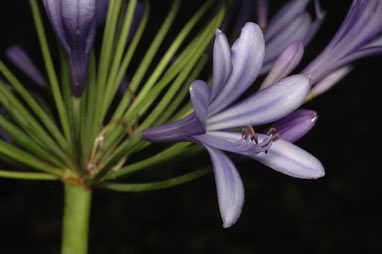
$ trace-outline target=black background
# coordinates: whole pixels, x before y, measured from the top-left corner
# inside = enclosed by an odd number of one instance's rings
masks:
[[[162,191],[143,193],[121,193],[95,189],[94,193],[90,232],[90,253],[279,253],[283,252],[328,253],[382,253],[382,235],[381,222],[382,210],[379,205],[382,199],[380,187],[382,182],[381,161],[379,145],[381,97],[380,88],[382,84],[381,57],[371,57],[359,62],[354,71],[330,91],[304,106],[317,111],[320,117],[316,127],[297,144],[309,151],[321,160],[326,169],[326,177],[313,181],[296,179],[280,174],[254,161],[244,161],[237,164],[245,186],[246,202],[240,219],[231,229],[222,229],[218,208],[213,176],[211,175],[182,186]],[[56,182],[32,182],[16,180],[0,179],[0,253],[59,253],[63,196],[61,183]],[[0,1],[0,56],[3,60],[6,47],[16,43],[24,47],[38,65],[43,67],[27,1]],[[320,1],[327,14],[324,24],[306,51],[304,62],[308,61],[324,47],[337,29],[346,14],[350,1],[328,1]],[[152,15],[162,15],[167,8],[167,4],[154,4]],[[276,9],[280,3],[272,3],[272,10]]]

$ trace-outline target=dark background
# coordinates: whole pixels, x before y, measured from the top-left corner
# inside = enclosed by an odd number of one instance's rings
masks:
[[[381,107],[380,88],[382,84],[381,57],[372,57],[359,62],[355,70],[329,92],[303,106],[318,111],[320,118],[314,129],[297,144],[320,158],[326,169],[326,176],[318,180],[299,180],[280,174],[254,161],[244,161],[237,164],[245,186],[246,202],[240,219],[231,229],[222,229],[218,208],[214,180],[211,175],[176,188],[161,191],[142,193],[121,193],[95,189],[94,193],[90,232],[90,253],[275,253],[287,252],[322,253],[382,253],[382,235],[381,222],[382,210],[379,205],[382,197],[380,188],[382,181],[380,150],[378,144],[380,137],[380,111]],[[59,253],[63,196],[61,183],[56,182],[34,182],[4,179],[0,179],[0,253]],[[42,67],[42,62],[27,1],[0,1],[0,57],[4,59],[4,52],[7,47],[15,43],[22,45],[32,56],[35,62]],[[351,1],[328,1],[320,1],[327,14],[325,22],[313,41],[306,50],[306,62],[318,53],[327,43],[341,23]],[[154,5],[152,13],[163,13],[167,5]],[[272,2],[272,11],[281,5]],[[190,162],[185,160],[179,167]]]

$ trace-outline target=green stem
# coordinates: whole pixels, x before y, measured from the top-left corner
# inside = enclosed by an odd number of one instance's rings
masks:
[[[86,254],[88,247],[88,234],[91,200],[91,190],[86,190],[76,185],[69,184],[65,184],[65,198],[64,209],[63,226],[62,245],[61,254]]]
[[[56,180],[59,179],[55,176],[50,174],[41,173],[27,172],[23,172],[17,171],[17,172],[5,170],[0,170],[0,178],[10,178],[14,179],[31,180]]]

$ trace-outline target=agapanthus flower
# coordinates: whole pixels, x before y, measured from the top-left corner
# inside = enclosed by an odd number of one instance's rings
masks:
[[[296,75],[288,77],[261,90],[236,104],[232,105],[248,88],[254,81],[258,75],[264,58],[265,46],[263,35],[259,26],[253,23],[247,23],[242,29],[240,36],[230,49],[228,41],[224,33],[217,29],[214,45],[213,58],[213,80],[211,88],[203,81],[197,80],[192,83],[189,90],[194,112],[182,119],[175,122],[147,129],[142,132],[142,137],[148,141],[157,142],[190,141],[200,144],[208,150],[213,166],[218,197],[218,201],[224,227],[230,227],[236,222],[240,215],[244,200],[244,190],[242,181],[236,168],[231,160],[223,151],[244,155],[256,160],[280,172],[299,178],[318,178],[324,175],[323,165],[312,155],[291,143],[282,139],[275,129],[271,128],[266,134],[256,134],[251,126],[268,124],[288,115],[301,105],[310,89],[310,78],[305,75]],[[286,129],[305,124],[303,120],[292,122]],[[236,128],[243,128],[242,132],[233,130]]]
[[[97,0],[43,0],[43,2],[53,29],[57,36],[67,56],[71,81],[72,93],[76,96],[80,96],[84,89],[87,78],[88,65],[90,52],[92,48],[96,33],[97,23],[97,15],[104,17],[107,10],[107,8],[97,10],[97,6],[103,6],[99,4],[96,4]]]
[[[302,73],[311,75],[313,84],[312,92],[316,95],[323,93],[351,71],[353,62],[358,59],[368,56],[382,53],[382,1],[378,0],[364,0],[362,1],[354,0],[344,21],[339,29],[331,41],[319,56],[314,59],[302,72]]]

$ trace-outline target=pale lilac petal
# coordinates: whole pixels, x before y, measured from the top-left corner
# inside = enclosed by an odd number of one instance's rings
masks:
[[[215,35],[216,36],[214,44],[213,59],[213,80],[211,90],[211,101],[220,93],[232,71],[232,67],[231,50],[226,35],[219,30],[216,30]]]
[[[23,72],[38,85],[43,86],[46,82],[43,76],[35,65],[30,58],[23,49],[18,46],[12,46],[6,50],[6,55],[11,62],[18,68]]]
[[[202,126],[197,116],[193,113],[182,119],[172,123],[166,124],[145,129],[141,134],[142,138],[148,141],[153,142],[172,142],[185,141],[190,140],[190,137],[194,135],[201,135],[205,133],[205,131]]]
[[[206,130],[206,126],[208,115],[208,107],[210,100],[210,93],[211,95],[210,89],[207,84],[203,81],[199,80],[195,80],[191,85],[189,89],[191,100],[195,113],[199,120],[204,130]]]
[[[303,55],[304,51],[304,47],[301,42],[297,41],[297,42],[293,43],[284,50],[277,59],[273,65],[272,69],[267,76],[260,87],[260,90],[276,82],[285,77],[294,70],[300,61]]]
[[[213,166],[218,198],[219,207],[223,222],[223,227],[226,228],[231,227],[237,221],[240,216],[244,202],[244,187],[242,181],[238,172],[235,166],[232,162],[224,153],[217,149],[212,148],[208,146],[205,146],[209,153]]]
[[[265,40],[267,41],[278,34],[284,27],[288,25],[299,15],[303,12],[304,12],[306,7],[310,0],[293,0],[291,1],[290,1],[281,8],[272,18],[269,22],[268,25],[265,35]]]
[[[336,70],[329,74],[319,81],[313,87],[311,91],[315,96],[319,95],[327,91],[328,90],[341,80],[352,70],[354,66],[352,65],[346,65]]]
[[[263,67],[261,70],[262,74],[270,70],[276,58],[281,54],[283,50],[291,44],[297,41],[303,41],[306,37],[309,32],[310,27],[312,22],[310,16],[306,11],[297,17],[287,26],[271,40],[266,42],[265,54],[264,59]]]
[[[207,130],[219,130],[235,128],[250,125],[259,125],[268,123],[274,121],[283,117],[290,113],[300,106],[303,102],[310,89],[310,77],[303,75],[293,75],[282,80],[262,90],[248,98],[224,111],[213,116],[208,119],[207,126]]]
[[[276,131],[280,136],[281,139],[294,143],[312,129],[316,122],[317,122],[318,116],[316,112],[312,110],[296,110],[290,114],[274,123],[272,126],[276,129]]]
[[[320,161],[312,155],[304,150],[287,141],[280,139],[273,143],[271,147],[267,153],[261,153],[249,156],[252,158],[275,170],[287,175],[294,177],[308,179],[316,179],[324,176],[325,174],[324,168]],[[259,139],[266,138],[267,136],[259,134]]]
[[[232,62],[233,70],[228,80],[219,94],[211,103],[209,110],[211,115],[215,114],[229,105],[234,101],[253,83],[257,76],[261,67],[264,55],[264,39],[260,28],[255,23],[247,23],[243,28],[241,34],[232,47]]]

